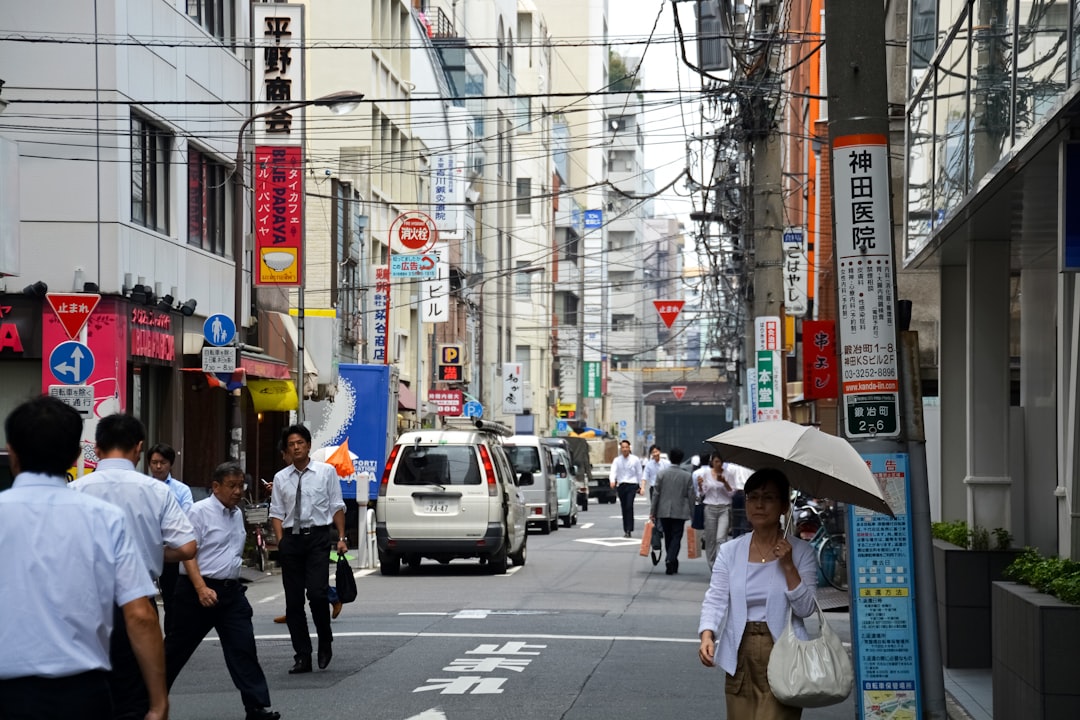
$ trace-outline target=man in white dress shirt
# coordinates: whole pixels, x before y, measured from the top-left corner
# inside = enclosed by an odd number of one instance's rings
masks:
[[[129,531],[153,581],[159,578],[165,561],[182,561],[195,557],[196,545],[193,527],[174,496],[166,485],[137,471],[134,466],[142,454],[146,433],[140,421],[131,415],[115,414],[100,419],[95,431],[96,452],[99,462],[94,472],[70,484],[71,488],[109,502],[125,511]],[[121,610],[117,607],[110,649],[112,668],[109,679],[114,702],[114,717],[118,720],[142,720],[148,709],[149,699],[128,635]]]
[[[64,476],[79,455],[83,421],[75,410],[53,397],[40,397],[15,407],[4,426],[14,479],[13,488],[0,493],[0,646],[0,716],[6,720],[111,720],[112,712],[109,684],[109,638],[114,624],[114,607],[120,608],[149,698],[146,720],[165,718],[168,711],[161,633],[151,598],[155,586],[136,547],[124,512],[109,502],[71,491]]]
[[[312,646],[304,603],[305,591],[318,637],[318,667],[325,670],[333,656],[328,573],[331,527],[336,530],[338,553],[347,553],[344,515],[345,509],[339,478],[333,466],[310,460],[311,432],[301,424],[286,427],[282,434],[282,447],[293,463],[274,476],[269,515],[278,544],[286,606],[286,618],[294,651],[294,663],[289,674],[312,672]]]
[[[630,441],[624,440],[620,444],[620,456],[616,457],[611,466],[609,477],[611,487],[616,489],[621,508],[624,531],[624,537],[630,538],[634,529],[633,505],[635,496],[643,493],[643,467],[640,459],[631,453]]]
[[[244,494],[244,470],[238,462],[230,461],[219,465],[213,472],[211,496],[195,504],[189,514],[196,531],[198,546],[196,557],[183,563],[175,594],[173,609],[175,617],[165,640],[167,681],[170,688],[187,662],[211,629],[216,630],[230,675],[241,696],[246,712],[246,720],[278,720],[280,714],[269,709],[271,703],[266,679],[257,657],[251,607],[246,597],[246,587],[240,582],[240,568],[247,534],[242,514],[237,506]]]

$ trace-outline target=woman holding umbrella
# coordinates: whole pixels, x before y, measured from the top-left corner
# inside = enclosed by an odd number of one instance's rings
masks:
[[[793,720],[801,717],[801,709],[781,704],[772,694],[767,677],[769,656],[775,640],[786,627],[789,607],[794,613],[793,628],[799,639],[808,639],[802,620],[814,612],[817,566],[811,545],[797,538],[786,538],[779,522],[790,506],[790,485],[784,473],[772,468],[764,468],[751,475],[745,486],[746,512],[753,531],[721,545],[703,603],[699,626],[699,659],[705,666],[720,666],[727,674],[725,686],[727,717],[743,720]]]

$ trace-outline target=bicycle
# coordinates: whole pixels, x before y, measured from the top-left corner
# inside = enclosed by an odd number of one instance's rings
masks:
[[[269,566],[269,551],[266,540],[267,533],[265,529],[269,521],[269,500],[255,504],[249,504],[244,507],[244,519],[246,524],[251,525],[254,536],[254,561],[258,569],[264,573]]]
[[[839,590],[847,591],[849,586],[848,577],[848,560],[846,540],[846,534],[839,529],[839,518],[838,511],[832,507],[819,508],[809,503],[795,508],[797,520],[796,526],[798,534],[810,543],[814,549],[819,571],[819,580]],[[812,528],[813,534],[806,538]]]

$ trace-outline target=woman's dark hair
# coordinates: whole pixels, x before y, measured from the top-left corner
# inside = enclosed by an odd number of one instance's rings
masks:
[[[786,508],[790,503],[790,484],[785,474],[780,470],[773,468],[763,468],[754,472],[747,480],[744,487],[744,493],[749,494],[766,486],[771,483],[780,495],[782,504]]]

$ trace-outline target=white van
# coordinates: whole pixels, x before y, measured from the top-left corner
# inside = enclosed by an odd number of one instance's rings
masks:
[[[554,472],[554,462],[550,447],[542,443],[539,437],[532,435],[515,435],[504,440],[504,448],[517,476],[518,486],[525,499],[528,524],[539,528],[544,535],[559,528],[557,485],[557,479]]]
[[[478,558],[495,574],[506,573],[508,559],[518,566],[526,564],[525,500],[516,484],[516,475],[503,449],[501,437],[513,434],[507,426],[477,419],[447,430],[424,430],[405,433],[398,439],[386,462],[375,510],[376,534],[381,572],[385,575],[397,574],[403,559],[414,571],[425,557],[444,563],[456,558]]]

